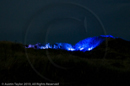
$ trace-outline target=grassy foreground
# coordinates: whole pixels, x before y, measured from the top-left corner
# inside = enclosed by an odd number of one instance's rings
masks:
[[[102,48],[97,48],[92,51],[83,53],[84,52],[70,52],[62,50],[53,50],[51,49],[45,50],[25,49],[22,44],[9,42],[1,41],[0,44],[0,79],[1,83],[18,82],[24,83],[25,82],[33,83],[34,82],[44,83],[49,82],[53,82],[57,83],[58,82],[60,86],[130,86],[130,56],[129,52],[125,52],[117,50],[115,49],[117,48],[111,48],[110,45],[107,49],[107,54],[108,55],[104,56],[106,51]]]

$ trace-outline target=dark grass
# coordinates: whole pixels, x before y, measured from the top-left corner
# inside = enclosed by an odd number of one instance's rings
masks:
[[[130,86],[130,55],[128,46],[127,47],[125,47],[126,45],[124,45],[125,50],[128,50],[128,52],[121,51],[120,48],[118,48],[118,51],[114,43],[112,48],[111,40],[107,49],[107,54],[104,59],[104,54],[106,51],[105,51],[105,48],[102,47],[105,46],[103,44],[92,51],[89,52],[85,52],[85,53],[77,51],[76,52],[69,52],[64,50],[53,50],[53,49],[48,49],[48,50],[35,50],[35,49],[28,49],[25,51],[25,49],[22,44],[19,44],[19,43],[12,43],[12,42],[0,42],[0,80],[2,82],[41,82],[44,83],[44,82],[52,82],[45,79],[43,77],[40,76],[34,71],[37,70],[43,76],[51,80],[55,81],[60,83],[60,86]],[[57,65],[61,67],[61,68],[56,67],[54,64],[53,65],[51,61],[53,61]],[[29,64],[28,59],[31,62],[31,65]],[[35,68],[35,70],[31,66],[32,65]],[[49,58],[52,60],[50,61]],[[115,41],[115,40],[112,40],[112,41]],[[125,43],[121,41],[120,42]],[[26,53],[27,53],[27,56],[26,56]],[[27,56],[28,56],[28,59],[27,59]],[[121,46],[121,43],[120,46]]]

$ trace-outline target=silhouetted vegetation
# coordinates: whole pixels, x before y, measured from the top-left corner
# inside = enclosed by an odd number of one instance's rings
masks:
[[[83,52],[78,51],[70,52],[72,51],[58,50],[48,49],[44,50],[36,49],[25,49],[23,45],[19,43],[14,43],[5,41],[1,41],[0,44],[0,81],[3,82],[51,82],[53,81],[49,81],[44,78],[45,77],[56,82],[60,82],[60,86],[129,86],[130,84],[130,79],[129,81],[130,75],[130,42],[120,39],[109,39],[108,41],[108,45],[106,48],[106,42],[103,42],[102,44],[91,51]],[[42,75],[38,75],[38,74],[38,73]]]

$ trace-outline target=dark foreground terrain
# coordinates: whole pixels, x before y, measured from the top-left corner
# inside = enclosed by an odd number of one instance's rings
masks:
[[[77,51],[78,52],[72,52],[61,50],[55,50],[49,49],[47,50],[25,49],[22,44],[3,41],[0,42],[0,82],[3,83],[15,83],[13,82],[22,83],[26,83],[24,82],[31,83],[35,82],[37,83],[41,83],[52,82],[59,83],[60,86],[130,86],[130,42],[124,40],[119,38],[120,39],[109,39],[108,42],[108,46],[106,46],[106,42],[104,42],[99,46],[93,50],[85,53]],[[38,86],[40,85],[32,85],[34,86]],[[40,86],[45,86],[46,85],[42,85]]]

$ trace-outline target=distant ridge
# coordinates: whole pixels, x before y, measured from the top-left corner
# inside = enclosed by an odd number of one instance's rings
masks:
[[[56,43],[51,45],[50,43],[44,44],[44,45],[40,43],[38,43],[34,45],[28,44],[30,45],[26,46],[26,48],[30,48],[41,49],[58,49],[70,51],[83,51],[84,52],[93,50],[95,48],[101,44],[105,41],[117,39],[118,42],[122,41],[120,40],[124,41],[126,41],[120,38],[116,38],[111,35],[99,35],[101,36],[89,37],[78,42],[74,45],[72,45],[68,43]],[[110,45],[113,45],[111,43],[110,41]],[[119,43],[116,44],[118,45],[121,43],[117,44]],[[129,43],[128,41],[127,45]]]

